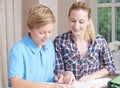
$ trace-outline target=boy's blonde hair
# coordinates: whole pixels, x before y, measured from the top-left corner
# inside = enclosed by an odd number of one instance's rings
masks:
[[[28,13],[27,24],[27,25],[30,30],[32,30],[34,27],[39,28],[44,25],[51,23],[55,23],[55,18],[53,12],[51,11],[52,10],[47,7],[43,5],[39,4],[38,4],[34,6],[33,6]]]
[[[73,3],[69,10],[68,16],[70,16],[72,10],[77,10],[82,9],[88,11],[88,18],[90,22],[90,23],[87,27],[84,37],[85,41],[92,41],[90,40],[94,41],[95,35],[95,31],[92,20],[91,19],[91,8],[90,7],[87,3],[83,2],[77,2]]]

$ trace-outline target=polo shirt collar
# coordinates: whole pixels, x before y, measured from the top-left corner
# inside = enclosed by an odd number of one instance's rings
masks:
[[[44,45],[44,47],[43,48],[39,48],[32,40],[29,35],[29,33],[28,33],[24,40],[25,40],[26,45],[31,49],[34,54],[36,53],[40,53],[39,52],[41,49],[46,50],[48,49],[48,45]]]

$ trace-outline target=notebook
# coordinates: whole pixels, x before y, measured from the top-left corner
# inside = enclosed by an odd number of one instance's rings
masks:
[[[83,82],[79,82],[77,80],[74,84],[74,87],[77,88],[100,88],[107,87],[108,82],[112,79],[110,78],[99,78],[101,79],[96,79],[91,81]]]

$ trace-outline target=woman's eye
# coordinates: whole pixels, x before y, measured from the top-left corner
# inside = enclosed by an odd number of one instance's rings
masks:
[[[85,22],[81,21],[78,23],[82,24]]]
[[[77,22],[75,20],[71,20],[71,22]]]

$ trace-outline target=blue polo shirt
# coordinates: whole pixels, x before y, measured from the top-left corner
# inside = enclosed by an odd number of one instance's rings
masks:
[[[9,55],[9,79],[15,77],[17,77],[22,78],[26,80],[30,80],[36,82],[53,82],[54,73],[55,65],[55,53],[53,44],[51,40],[48,40],[46,44],[43,48],[39,48],[31,39],[28,34],[25,38],[15,44],[11,49]]]

